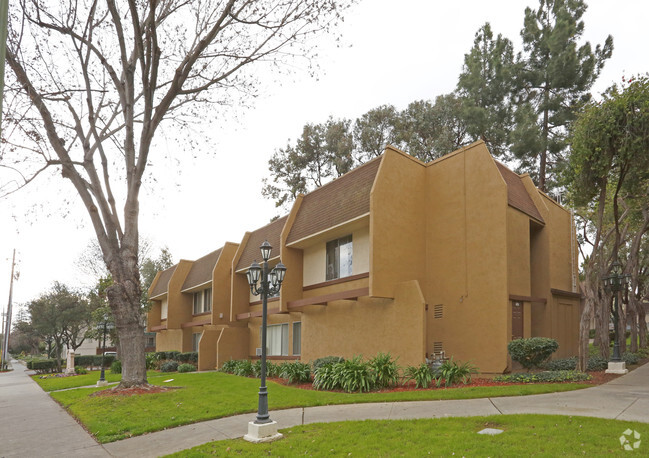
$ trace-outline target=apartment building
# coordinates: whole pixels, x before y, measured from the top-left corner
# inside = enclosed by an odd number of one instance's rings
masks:
[[[158,274],[149,292],[154,305],[149,314],[149,330],[158,333],[157,350],[199,351],[200,369],[213,369],[229,359],[256,358],[260,350],[261,301],[250,293],[246,273],[252,261],[260,259],[259,245],[266,240],[274,247],[269,263],[272,268],[281,259],[288,269],[280,294],[268,300],[268,358],[310,361],[323,356],[373,356],[379,351],[392,353],[401,365],[416,365],[440,352],[461,361],[471,361],[484,373],[502,373],[512,365],[506,350],[508,341],[518,337],[547,336],[559,340],[558,357],[576,354],[581,295],[576,291],[577,257],[571,213],[536,188],[528,175],[518,175],[493,159],[481,141],[429,163],[422,162],[389,146],[383,155],[296,200],[289,214],[263,227],[245,234],[239,244],[230,244],[196,261],[186,261]]]

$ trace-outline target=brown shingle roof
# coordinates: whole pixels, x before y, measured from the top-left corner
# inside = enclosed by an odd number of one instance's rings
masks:
[[[280,236],[288,216],[287,214],[273,222],[252,232],[236,267],[235,270],[236,271],[249,267],[253,261],[261,262],[260,245],[266,240],[270,243],[273,248],[271,254],[271,258],[279,256],[280,244]]]
[[[369,212],[370,208],[370,192],[383,156],[370,161],[304,196],[295,221],[286,242],[291,243],[353,219]]]
[[[527,191],[519,176],[498,161],[495,161],[501,174],[506,183],[508,196],[508,204],[540,222],[545,222]]]
[[[170,280],[178,265],[177,264],[161,272],[157,282],[152,292],[150,297],[155,297],[168,292],[168,285]]]
[[[191,269],[181,289],[184,290],[203,284],[212,280],[212,273],[215,265],[218,260],[222,250],[221,248],[200,258],[193,262]]]

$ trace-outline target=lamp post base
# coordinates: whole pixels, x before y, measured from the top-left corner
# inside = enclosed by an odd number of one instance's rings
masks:
[[[105,380],[101,380],[97,381],[96,387],[97,386],[107,386],[108,384],[109,383]]]
[[[248,433],[243,437],[246,441],[254,443],[270,442],[283,438],[282,434],[277,432],[278,426],[276,421],[272,421],[268,423],[260,424],[250,421],[248,424]]]
[[[616,362],[612,361],[608,361],[608,367],[605,373],[615,374],[619,374],[623,375],[628,373],[628,369],[626,369],[626,363],[623,361]]]

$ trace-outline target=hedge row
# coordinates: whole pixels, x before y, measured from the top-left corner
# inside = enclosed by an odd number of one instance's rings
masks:
[[[82,355],[78,356],[75,356],[74,361],[75,366],[88,367],[101,367],[102,361],[102,355]],[[104,368],[110,367],[113,362],[116,359],[114,355],[104,355]]]

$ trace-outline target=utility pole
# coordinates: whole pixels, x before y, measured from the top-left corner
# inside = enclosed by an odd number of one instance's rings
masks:
[[[3,371],[7,366],[7,350],[11,325],[12,302],[13,284],[14,279],[15,257],[15,250],[14,248],[13,253],[11,275],[10,281],[9,296],[4,333],[3,345],[2,346],[2,351],[0,354],[0,367]]]

